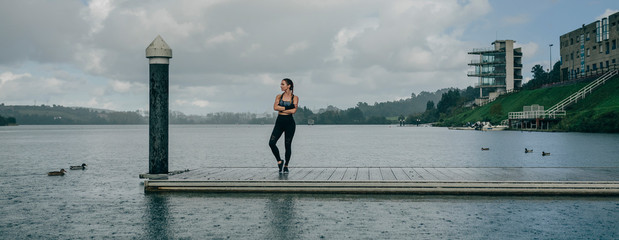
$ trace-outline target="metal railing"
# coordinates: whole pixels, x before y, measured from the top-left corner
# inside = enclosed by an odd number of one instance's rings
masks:
[[[564,110],[564,108],[570,104],[577,102],[579,99],[583,99],[595,89],[619,73],[619,70],[609,71],[596,80],[591,82],[581,89],[563,100],[547,110],[547,112],[551,113],[555,111]]]
[[[480,101],[476,104],[480,107],[483,106],[495,100],[497,98],[493,99],[490,99],[489,97],[487,98],[477,100]],[[502,95],[512,93],[520,91],[516,89],[510,89],[503,92],[500,92],[499,96]],[[498,99],[498,96],[497,97]]]
[[[495,47],[489,47],[485,48],[473,48],[473,50],[468,54],[475,53],[486,52],[497,51],[499,51],[494,48]]]
[[[467,76],[481,76],[479,77],[488,76],[506,76],[506,72],[504,71],[489,71],[485,72],[473,71],[468,71],[467,74]]]
[[[508,113],[508,119],[531,119],[544,118],[542,119],[552,118],[552,119],[566,116],[566,112],[562,110],[560,111],[549,112],[541,110],[542,111],[532,111],[512,112]]]
[[[527,111],[517,112],[512,112],[508,113],[508,119],[525,119],[548,118],[558,118],[566,116],[566,112],[564,108],[573,103],[576,103],[579,99],[583,99],[594,90],[606,82],[606,81],[619,74],[619,70],[616,70],[608,72],[571,95],[561,101],[550,108],[546,110]]]
[[[567,78],[567,82],[577,81],[583,79],[588,79],[598,77],[610,72],[617,70],[619,70],[619,66],[616,64],[614,64],[606,67],[602,67],[592,70],[587,70],[583,73],[579,72],[573,74],[569,74],[568,72],[567,76],[563,77]],[[553,86],[553,83],[549,84]]]
[[[472,61],[468,64],[470,65],[474,65],[491,64],[505,64],[506,62],[505,60],[501,59],[496,59],[492,61],[487,60],[483,60],[475,59],[474,60],[470,60]]]

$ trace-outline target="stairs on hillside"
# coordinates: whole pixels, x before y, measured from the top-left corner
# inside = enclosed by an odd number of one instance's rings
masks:
[[[579,99],[583,99],[594,90],[619,73],[619,70],[614,70],[608,72],[597,79],[588,84],[584,87],[550,108],[546,110],[546,114],[550,116],[558,112],[562,112],[565,113],[564,108],[568,106],[573,103],[576,103]]]
[[[594,90],[605,83],[608,80],[619,74],[619,70],[614,70],[606,73],[598,78],[585,86],[578,91],[569,96],[545,111],[533,111],[511,112],[508,115],[508,119],[527,119],[548,118],[553,119],[562,117],[566,115],[565,108],[566,107],[574,103],[578,102],[578,100],[583,99]]]

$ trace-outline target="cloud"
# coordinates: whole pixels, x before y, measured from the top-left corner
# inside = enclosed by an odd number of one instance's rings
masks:
[[[109,14],[114,8],[112,0],[93,0],[88,4],[88,8],[83,10],[82,13],[84,19],[90,22],[91,26],[91,29],[89,33],[90,36],[100,31],[104,27],[103,22],[108,18]]]
[[[529,22],[531,17],[528,14],[524,13],[523,14],[508,16],[503,17],[502,21],[507,25],[519,25],[524,24]]]
[[[77,49],[75,53],[74,57],[76,61],[85,71],[94,73],[95,74],[101,74],[106,72],[106,68],[103,62],[105,58],[107,53],[105,50],[92,47],[93,46],[86,46],[78,44],[76,47]]]
[[[131,88],[131,83],[127,82],[120,81],[116,80],[112,80],[110,84],[111,85],[113,90],[120,93],[128,92]]]
[[[210,105],[210,102],[206,100],[192,99],[194,100],[183,100],[179,99],[174,101],[176,107],[177,106],[194,106],[202,108],[206,107]]]
[[[355,52],[347,45],[359,35],[364,33],[367,30],[375,30],[378,26],[378,22],[374,19],[365,19],[360,23],[350,28],[344,28],[338,31],[338,32],[334,38],[332,46],[333,50],[332,55],[326,60],[329,61],[333,60],[342,63],[345,59],[350,57]]]
[[[209,105],[209,101],[203,100],[195,100],[191,103],[194,107],[195,106],[203,108],[208,106]]]
[[[33,76],[29,73],[17,74],[15,74],[11,72],[2,72],[4,73],[0,74],[0,89],[6,83],[7,83],[10,81],[18,80],[18,79],[26,77],[31,77]]]
[[[601,20],[602,18],[606,18],[611,15],[615,13],[619,12],[619,10],[607,9],[606,9],[604,13],[597,17],[596,16],[596,20]]]
[[[207,45],[205,46],[213,46],[219,44],[236,41],[240,38],[247,35],[247,33],[241,28],[236,28],[235,31],[229,31],[212,37],[207,39],[205,44]]]
[[[34,99],[38,99],[47,100],[53,97],[63,95],[71,89],[73,88],[67,81],[53,77],[39,77],[30,73],[16,74],[9,72],[4,72],[0,74],[0,94],[5,100],[9,100],[13,99],[30,101]]]
[[[300,41],[302,42],[297,42],[292,44],[288,47],[286,48],[285,53],[285,54],[289,55],[294,54],[301,51],[305,50],[308,48],[309,44],[307,41]]]
[[[148,107],[148,63],[143,50],[157,35],[161,35],[174,51],[170,66],[170,101],[174,110],[190,113],[202,113],[222,111],[270,111],[282,78],[289,77],[295,81],[295,93],[301,97],[301,104],[318,108],[333,105],[344,108],[359,102],[388,101],[409,96],[411,92],[430,91],[446,87],[466,87],[475,81],[466,76],[469,49],[488,45],[495,38],[495,31],[480,30],[488,23],[531,25],[528,16],[535,13],[510,9],[493,9],[488,0],[446,0],[442,1],[412,0],[256,1],[211,0],[207,1],[121,1],[103,0],[81,1],[36,1],[19,1],[0,1],[0,39],[5,47],[0,58],[0,94],[6,102],[32,102],[32,98],[49,99],[56,104],[70,103],[75,104],[86,103],[93,107],[113,106],[125,111]],[[546,50],[542,59],[539,41],[524,36],[516,39],[523,50],[525,63],[547,60]]]
[[[514,44],[514,48],[518,48],[518,47],[522,48],[523,58],[530,58],[536,54],[538,54],[537,53],[539,49],[539,45],[535,42],[530,42],[522,44],[522,43],[517,42],[515,43]]]

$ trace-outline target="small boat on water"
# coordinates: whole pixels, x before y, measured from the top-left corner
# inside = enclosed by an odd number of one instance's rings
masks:
[[[504,130],[508,128],[508,126],[502,125],[498,125],[494,126],[490,125],[485,125],[487,126],[483,126],[481,130],[484,131],[500,131]]]
[[[465,126],[461,127],[448,127],[449,130],[475,130],[475,128],[468,126]]]
[[[472,130],[491,131],[500,131],[509,128],[509,126],[505,125],[493,125],[489,122],[477,122],[473,124],[469,123],[468,122],[465,126],[457,127],[450,127],[447,129],[454,130]]]

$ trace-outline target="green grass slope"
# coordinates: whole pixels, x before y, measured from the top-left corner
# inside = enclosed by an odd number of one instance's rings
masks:
[[[597,89],[590,95],[584,99],[566,108],[567,116],[559,124],[557,128],[562,130],[584,132],[596,132],[619,133],[619,77],[615,77],[602,86]]]
[[[566,109],[567,115],[553,130],[589,132],[619,132],[619,77],[614,77],[585,98],[577,103],[573,104]],[[522,111],[523,106],[538,104],[548,109],[557,103],[585,86],[588,83],[580,83],[572,85],[532,90],[526,90],[515,93],[507,94],[500,97],[491,103],[484,106],[473,109],[462,109],[458,112],[450,117],[443,119],[442,126],[459,126],[468,122],[485,121],[489,121],[494,124],[498,124],[503,120],[507,118],[509,112],[513,112]]]

